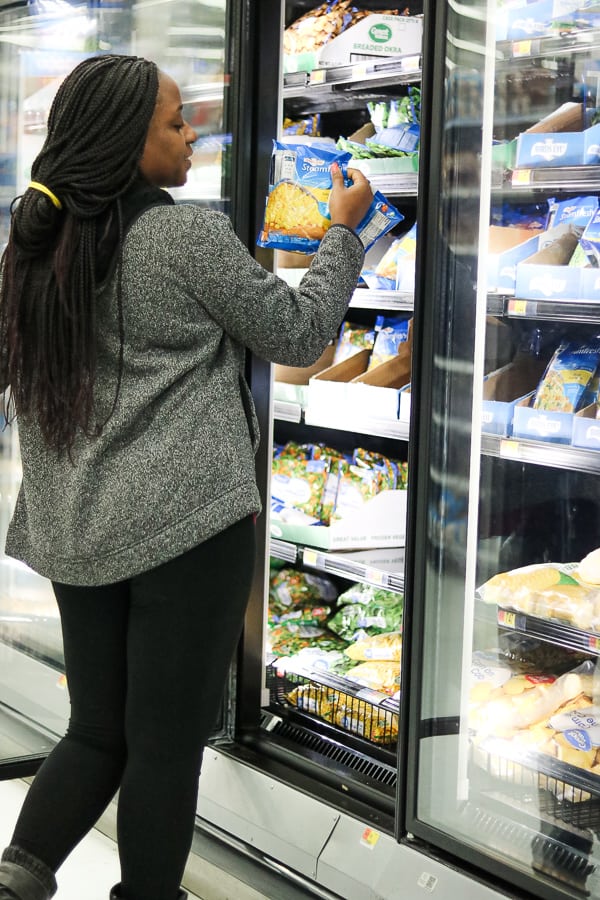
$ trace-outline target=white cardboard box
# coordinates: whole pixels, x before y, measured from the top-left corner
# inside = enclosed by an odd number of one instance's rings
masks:
[[[355,25],[347,29],[338,36],[324,45],[317,56],[316,67],[323,68],[344,66],[374,57],[417,56],[421,55],[423,26],[421,17],[398,16],[377,14],[372,14],[365,17]]]
[[[360,508],[328,526],[287,523],[272,516],[270,520],[270,531],[271,537],[328,550],[346,550],[404,546],[406,530],[407,498],[407,490],[384,490],[363,504]]]

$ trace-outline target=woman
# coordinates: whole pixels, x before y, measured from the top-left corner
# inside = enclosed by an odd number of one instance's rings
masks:
[[[342,321],[363,261],[363,248],[354,231],[373,198],[367,180],[356,171],[348,188],[336,169],[330,205],[332,225],[300,287],[294,290],[259,265],[236,237],[226,216],[191,205],[176,205],[162,188],[185,184],[196,133],[183,118],[178,85],[150,61],[123,55],[85,59],[62,83],[49,114],[47,139],[32,168],[32,181],[14,209],[10,239],[3,258],[0,315],[0,377],[19,425],[23,478],[5,550],[51,580],[60,611],[71,712],[67,733],[42,765],[30,789],[0,867],[0,900],[47,900],[56,890],[55,873],[119,790],[117,827],[122,881],[110,892],[113,900],[175,900],[186,896],[179,886],[193,834],[202,749],[215,722],[230,662],[240,635],[255,557],[253,518],[261,510],[253,463],[259,435],[252,400],[243,375],[246,348],[268,361],[308,366],[320,355]]]

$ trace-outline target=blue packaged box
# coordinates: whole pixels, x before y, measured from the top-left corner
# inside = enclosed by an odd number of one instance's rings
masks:
[[[527,356],[506,365],[485,376],[483,386],[482,417],[482,431],[508,438],[512,435],[514,413],[517,406],[528,403],[532,397],[546,366],[534,357]]]
[[[562,167],[583,165],[585,152],[585,132],[522,133],[517,137],[516,168]]]
[[[574,267],[531,264],[526,261],[517,266],[515,289],[515,296],[522,299],[545,300],[561,299],[559,300],[579,299],[582,293],[581,280],[581,269]]]
[[[573,417],[572,444],[573,446],[600,451],[600,420],[597,416],[598,412],[598,408],[596,404],[592,404],[579,412]]]
[[[580,242],[582,248],[591,265],[597,268],[600,266],[600,210],[598,210],[587,225],[581,237]]]
[[[584,165],[600,165],[600,123],[587,128],[583,133],[584,137]]]
[[[513,437],[519,437],[534,440],[548,441],[553,443],[570,444],[572,440],[573,423],[574,417],[573,413],[557,412],[531,408],[530,404],[532,397],[522,403],[515,406],[513,420]]]
[[[506,15],[506,37],[510,40],[522,40],[551,33],[553,20],[561,19],[583,5],[582,0],[538,0],[538,2],[528,3],[521,6],[508,9]]]
[[[513,293],[515,286],[517,265],[537,251],[539,244],[539,233],[528,229],[491,225],[489,229],[487,266],[488,284],[488,290]]]
[[[600,268],[590,267],[580,269],[580,277],[581,281],[580,294],[580,299],[597,301],[600,300]]]
[[[548,222],[550,227],[555,227],[564,224],[571,225],[581,228],[585,228],[591,221],[598,209],[598,199],[597,195],[584,196],[574,197],[560,201],[553,200],[549,201],[550,208],[549,209]]]
[[[583,229],[567,224],[562,224],[540,234],[538,252],[517,266],[515,294],[518,298],[539,300],[564,299],[578,299],[581,294],[581,267],[568,264],[577,248]]]

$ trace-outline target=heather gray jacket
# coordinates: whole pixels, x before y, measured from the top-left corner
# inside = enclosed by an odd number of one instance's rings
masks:
[[[253,402],[244,378],[245,348],[268,361],[297,366],[312,365],[335,334],[355,288],[363,259],[362,245],[354,233],[342,226],[331,227],[299,288],[293,289],[258,264],[236,236],[226,216],[188,204],[148,209],[132,226],[126,238],[122,282],[125,342],[123,375],[116,407],[98,438],[76,440],[74,463],[46,448],[35,423],[19,419],[23,478],[5,550],[51,580],[80,585],[96,585],[120,580],[163,563],[261,508],[253,461],[259,438]],[[96,397],[98,412],[106,418],[112,407],[117,387],[119,340],[115,278],[97,298],[100,336]]]

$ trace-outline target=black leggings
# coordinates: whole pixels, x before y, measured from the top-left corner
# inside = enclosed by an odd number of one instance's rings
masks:
[[[126,900],[175,900],[192,841],[202,749],[216,723],[230,664],[240,635],[252,576],[255,554],[254,523],[249,517],[179,557],[151,571],[122,582],[93,588],[53,584],[60,610],[71,711],[67,733],[43,763],[28,793],[11,843],[30,852],[55,872],[95,823],[119,788],[117,829],[122,878],[122,893]]]

